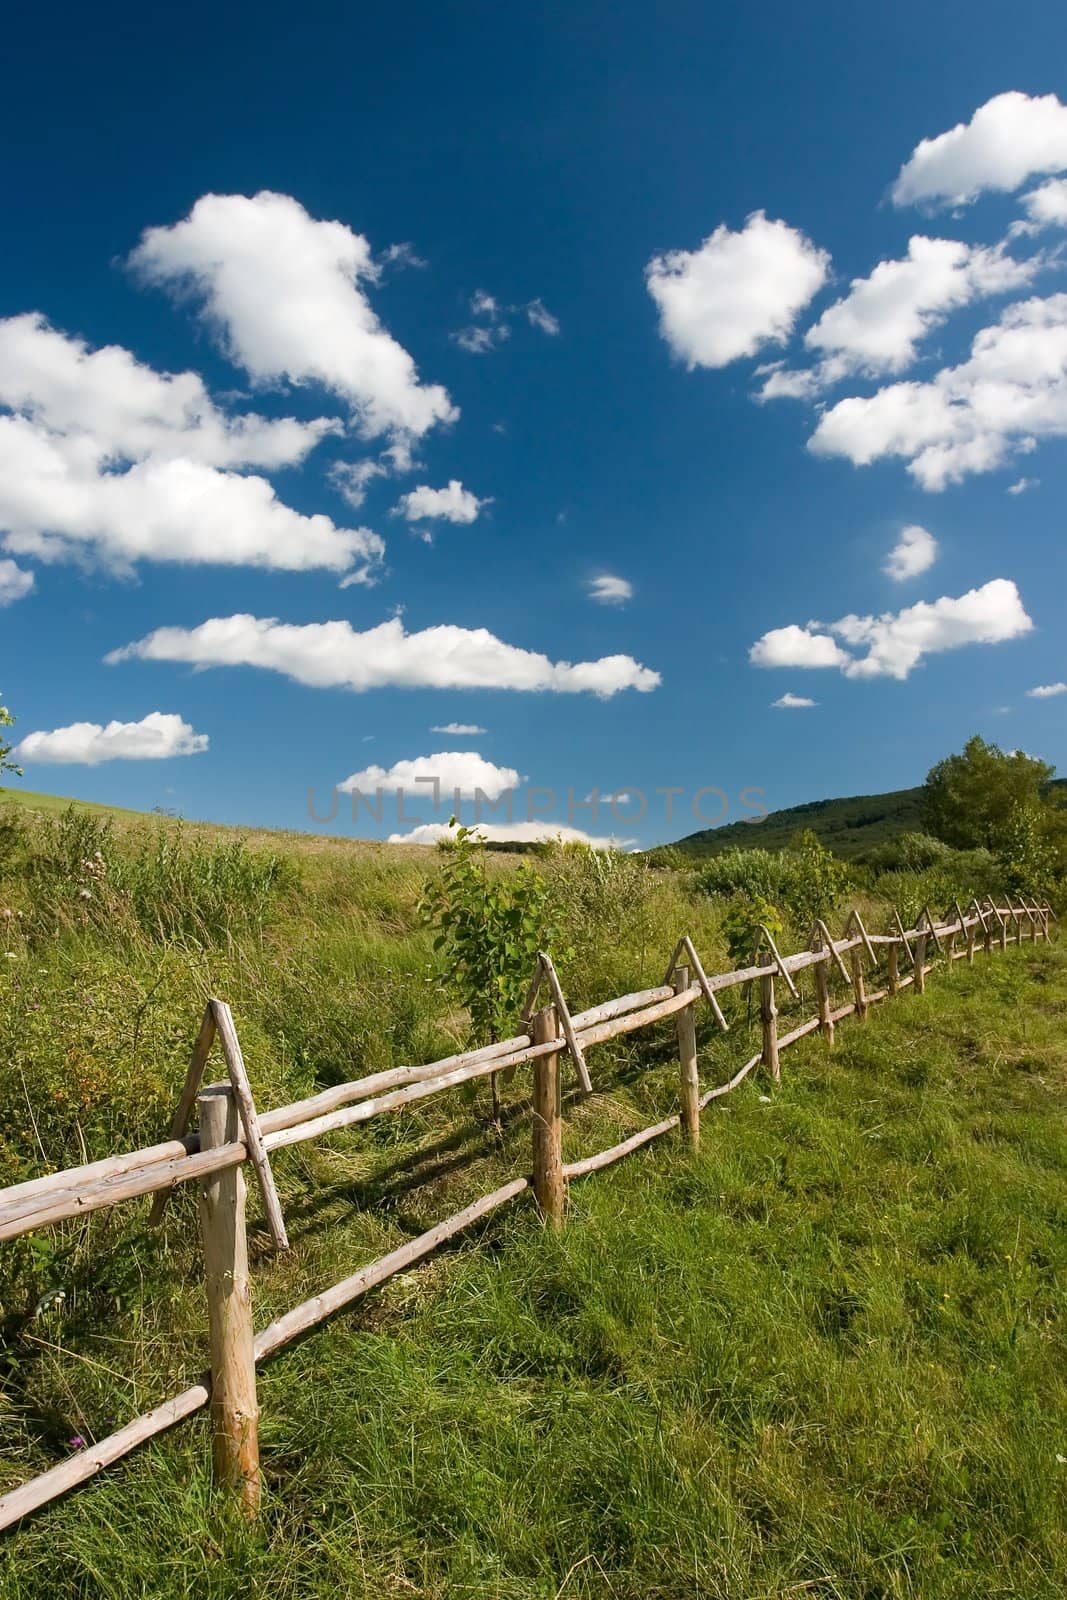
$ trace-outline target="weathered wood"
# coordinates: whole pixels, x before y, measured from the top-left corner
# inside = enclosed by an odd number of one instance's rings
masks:
[[[915,991],[919,993],[925,992],[925,977],[927,969],[925,963],[925,959],[928,935],[925,929],[920,929],[915,942],[914,969]]]
[[[760,934],[770,950],[775,962],[775,966],[785,981],[793,998],[799,1000],[799,992],[793,979],[788,965],[783,959],[777,947],[775,940],[765,925],[760,925]]]
[[[896,996],[899,992],[900,986],[899,963],[899,954],[896,942],[891,942],[887,948],[887,973],[888,991],[891,996]]]
[[[610,1165],[680,1125],[680,1116],[675,1114],[654,1125],[649,1126],[613,1147],[564,1166],[563,1173],[567,1180],[583,1177]]]
[[[538,1058],[535,1062],[532,1103],[533,1186],[540,1213],[550,1228],[559,1229],[563,1225],[567,1184],[563,1172],[561,1098],[558,1052],[553,1051]],[[550,1006],[535,1014],[532,1021],[534,1043],[543,1044],[556,1040],[558,1025],[554,1007]]]
[[[541,957],[544,971],[568,1048],[573,1060],[582,1089],[587,1094],[592,1093],[592,1084],[580,1042],[577,1037],[569,1010],[553,963],[547,954],[542,953]]]
[[[273,1322],[255,1338],[255,1355],[258,1363],[384,1281],[422,1260],[450,1238],[500,1207],[530,1187],[529,1177],[519,1177],[474,1202],[449,1218],[296,1307]]]
[[[774,975],[767,975],[760,980],[760,1015],[762,1031],[762,1059],[773,1081],[779,1081],[781,1076],[777,1030],[777,1018],[778,1014],[775,1002]]]
[[[216,1026],[210,1003],[205,1009],[182,1089],[170,1128],[170,1140],[178,1140],[187,1132],[202,1080],[204,1069],[216,1035]],[[170,1192],[165,1190],[156,1195],[148,1215],[148,1227],[157,1226],[161,1221]]]
[[[209,1382],[205,1379],[174,1396],[114,1433],[87,1446],[56,1466],[0,1496],[0,1531],[5,1530],[26,1516],[83,1483],[136,1448],[207,1405],[210,1398]]]
[[[857,910],[853,909],[850,914],[845,931],[847,937],[850,929],[854,926],[858,932],[873,967],[877,962],[875,952],[860,915]]]
[[[681,1126],[691,1148],[695,1151],[699,1149],[700,1135],[699,1084],[695,1019],[693,1007],[686,1007],[677,1012],[676,1027],[679,1057],[679,1085]],[[683,993],[689,990],[689,968],[682,964],[675,969],[674,984],[677,993]]]
[[[821,963],[826,958],[819,952],[824,949],[829,951],[845,984],[850,982],[849,973],[842,960],[841,951],[850,951],[858,941],[847,941],[835,942],[823,919],[816,919],[814,926],[821,940],[819,951],[815,952],[815,960]]]
[[[688,934],[683,937],[681,944],[689,957],[691,966],[697,982],[710,1008],[721,1031],[725,1033],[729,1031],[729,1025],[709,981],[692,940]]]
[[[813,967],[813,974],[819,1021],[823,1038],[828,1048],[832,1049],[834,1042],[834,1025],[831,1014],[832,1008],[829,984],[829,959],[820,961]],[[829,937],[822,922],[817,922],[813,934],[812,942],[815,949],[821,952],[824,942],[829,942]]]
[[[222,1047],[239,1112],[246,1147],[257,1178],[261,1197],[275,1249],[286,1252],[289,1245],[283,1216],[263,1138],[239,1041],[229,1005],[213,998],[209,1003]]]
[[[241,1508],[249,1518],[257,1514],[260,1497],[258,1433],[259,1413],[256,1392],[254,1345],[245,1217],[245,1180],[241,1166],[208,1176],[198,1188],[209,1320],[212,1383],[211,1402],[214,1477],[218,1486],[235,1492]],[[207,1152],[232,1143],[238,1130],[239,1110],[235,1091],[230,1084],[216,1084],[200,1092],[198,1107],[202,1148]]]
[[[913,948],[904,929],[902,920],[898,909],[895,905],[893,913],[898,935],[901,941],[910,961],[914,964],[914,953]]]
[[[855,999],[855,1008],[857,1016],[862,1020],[867,1014],[867,1002],[861,950],[857,949],[851,953],[852,973],[852,986]]]
[[[783,1050],[799,1040],[821,1028],[822,1022],[820,1017],[816,1016],[799,1025],[784,1035],[780,1035],[778,1041],[779,1051]]]

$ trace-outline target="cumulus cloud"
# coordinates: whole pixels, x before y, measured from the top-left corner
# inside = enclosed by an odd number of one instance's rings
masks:
[[[397,616],[361,633],[345,621],[298,625],[240,614],[209,620],[194,628],[164,627],[106,657],[109,664],[131,659],[183,662],[200,667],[249,665],[276,671],[311,687],[342,687],[358,692],[381,687],[490,688],[561,693],[590,693],[606,698],[628,688],[647,693],[660,685],[660,675],[624,654],[583,662],[554,662],[542,654],[507,644],[484,629],[470,629],[444,624],[408,634]]]
[[[486,506],[492,503],[490,498],[481,499],[464,487],[458,479],[451,479],[446,487],[436,489],[422,484],[401,497],[392,515],[401,515],[410,522],[426,519],[444,520],[456,524],[472,524]]]
[[[922,602],[898,612],[872,616],[849,615],[829,625],[812,622],[771,631],[750,647],[749,660],[762,667],[837,667],[849,678],[891,677],[902,681],[927,655],[977,643],[992,644],[1020,637],[1031,631],[1033,624],[1024,608],[1015,583],[998,578],[959,597],[943,597],[931,603]],[[856,655],[837,644],[835,635],[853,650],[866,647],[866,654]]]
[[[616,575],[602,574],[589,580],[588,587],[591,598],[599,603],[609,605],[621,605],[632,599],[634,591],[633,586],[629,581]]]
[[[426,794],[438,802],[441,795],[472,798],[479,792],[491,801],[525,781],[516,770],[496,765],[474,751],[443,751],[419,757],[399,760],[388,768],[373,764],[352,774],[337,787],[344,792],[358,791],[368,793],[378,790],[389,792],[404,790],[413,795]]]
[[[871,396],[845,398],[825,412],[808,444],[815,454],[843,456],[860,466],[888,456],[905,459],[912,476],[927,490],[937,491],[968,476],[1001,468],[1015,453],[1031,451],[1038,438],[1067,435],[1067,293],[1035,298],[1009,305],[997,323],[979,331],[972,343],[970,358],[958,366],[945,368],[928,382],[901,382],[884,387]]]
[[[452,722],[444,725],[435,725],[430,728],[431,732],[455,736],[472,736],[485,734],[487,729],[479,725]]]
[[[227,357],[259,384],[316,382],[345,400],[360,430],[368,437],[390,432],[417,439],[436,425],[451,423],[459,414],[443,386],[422,384],[412,357],[383,326],[366,293],[380,276],[368,240],[341,222],[316,220],[291,196],[264,191],[254,196],[204,195],[182,222],[146,230],[129,261],[139,278],[198,300]]]
[[[1067,109],[1054,94],[1032,97],[1016,90],[995,96],[976,110],[968,124],[960,123],[940,135],[922,140],[900,171],[891,191],[895,205],[924,204],[949,206],[967,204],[985,191],[1011,192],[1033,176],[1067,170]]]
[[[1030,489],[1039,485],[1040,479],[1023,476],[1015,482],[1008,486],[1006,492],[1011,495],[1016,496],[1026,492]]]
[[[298,569],[322,567],[365,579],[382,557],[384,542],[369,529],[339,527],[325,515],[307,516],[282,503],[266,477],[237,470],[257,465],[271,469],[298,464],[324,435],[337,430],[334,419],[272,421],[253,414],[228,416],[212,400],[196,373],[160,374],[117,345],[95,349],[54,329],[36,313],[0,321],[0,406],[10,414],[0,416],[0,541],[9,551],[51,560],[89,554],[112,566],[128,568],[140,559]]]
[[[1067,226],[1067,179],[1053,179],[1021,197],[1032,230],[1053,226]]]
[[[687,367],[717,368],[754,353],[764,344],[784,341],[791,332],[797,316],[826,281],[830,258],[801,232],[758,211],[750,215],[739,232],[720,225],[696,251],[673,250],[653,257],[646,268],[646,285],[659,310],[661,335]]]
[[[89,722],[76,723],[50,731],[36,731],[26,736],[17,747],[15,755],[26,763],[95,765],[112,760],[155,760],[201,753],[208,749],[209,736],[197,732],[178,715],[153,711],[138,722],[112,721],[105,725]]]
[[[566,843],[582,843],[599,850],[620,849],[634,845],[636,840],[594,835],[573,826],[544,821],[517,820],[511,823],[491,823],[481,822],[471,825],[472,830],[489,844],[508,842],[537,843],[557,840]],[[454,831],[441,822],[418,825],[407,833],[396,833],[389,836],[389,842],[425,845],[435,845],[442,840],[454,835]]]
[[[818,704],[814,699],[787,692],[772,703],[772,708],[785,709],[802,709],[813,708]]]
[[[883,572],[896,581],[903,581],[918,575],[930,568],[937,559],[938,541],[925,529],[918,525],[909,525],[902,530],[898,542],[890,552],[883,566]]]
[[[916,360],[918,343],[932,330],[943,323],[951,311],[983,296],[1011,291],[1029,283],[1046,262],[1042,255],[1020,262],[1005,254],[1003,247],[968,246],[960,241],[913,236],[905,259],[881,261],[868,277],[853,279],[848,294],[830,306],[804,336],[805,345],[825,357],[817,382],[827,383],[855,373],[873,376],[903,371]]]
[[[749,660],[753,665],[770,668],[779,667],[817,668],[838,666],[845,667],[851,659],[829,633],[819,631],[820,624],[810,623],[805,627],[794,624],[768,631],[750,647]]]
[[[11,604],[29,594],[35,586],[35,576],[32,572],[22,569],[11,559],[0,559],[0,606]]]
[[[1067,683],[1061,682],[1056,682],[1051,684],[1036,686],[1026,691],[1028,697],[1043,699],[1054,697],[1067,693]]]

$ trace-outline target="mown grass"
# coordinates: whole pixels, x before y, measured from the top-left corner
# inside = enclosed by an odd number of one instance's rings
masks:
[[[1064,1364],[1067,1032],[1067,959],[1056,946],[1024,946],[933,974],[929,988],[843,1025],[832,1058],[812,1039],[786,1054],[781,1087],[751,1080],[705,1115],[702,1154],[694,1160],[671,1140],[573,1188],[565,1233],[547,1235],[524,1203],[267,1364],[260,1375],[265,1511],[254,1530],[235,1522],[210,1494],[206,1421],[196,1418],[0,1543],[0,1593],[22,1600],[56,1596],[476,1597],[480,1600],[821,1596],[863,1600],[1062,1595],[1066,1587],[1067,1369]],[[29,1244],[24,1285],[66,1284],[66,1300],[10,1312],[0,1429],[9,1452],[0,1483],[9,1483],[63,1454],[69,1436],[104,1432],[200,1371],[205,1351],[193,1208],[183,1196],[158,1237],[117,1214]],[[331,1281],[525,1164],[527,1131],[517,1096],[497,1138],[477,1100],[385,1121],[277,1163],[295,1248],[287,1260],[269,1259],[257,1228],[257,1322]],[[316,1047],[306,1039],[315,951],[294,952],[289,1028],[252,977],[283,970],[270,943],[201,958],[242,983],[256,1072],[268,1074],[264,1100],[333,1071],[346,1017],[346,985],[389,949],[412,961],[419,934],[393,926],[377,948],[372,922],[337,909],[349,932],[324,941],[336,961],[316,990],[329,1012]],[[667,1030],[593,1059],[600,1094],[567,1107],[567,1153],[593,1148],[671,1104],[674,1066]],[[726,1041],[702,1037],[705,1072],[721,1075],[745,1050],[744,1014]],[[142,1022],[144,1064],[169,1037],[147,1002]],[[75,995],[63,1037],[99,1039],[101,1016],[78,1027]],[[187,982],[186,961],[174,953],[156,994]],[[110,1059],[126,1043],[116,994]],[[86,946],[63,945],[64,958],[85,975]],[[51,968],[39,1004],[54,1004]],[[428,1004],[425,1027],[445,1026]]]

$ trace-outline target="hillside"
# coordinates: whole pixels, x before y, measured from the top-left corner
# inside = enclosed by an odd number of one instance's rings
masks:
[[[920,803],[921,787],[879,794],[813,801],[773,812],[758,822],[741,821],[697,832],[678,840],[673,848],[695,857],[714,855],[733,847],[776,849],[784,848],[798,831],[810,828],[833,853],[844,859],[855,859],[868,849],[902,833],[921,829]]]

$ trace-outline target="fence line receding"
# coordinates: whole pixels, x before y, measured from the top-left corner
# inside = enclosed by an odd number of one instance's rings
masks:
[[[260,1493],[255,1365],[530,1188],[547,1226],[563,1226],[568,1182],[596,1172],[678,1127],[692,1148],[699,1147],[701,1112],[762,1065],[778,1081],[781,1051],[817,1030],[831,1047],[839,1022],[909,988],[924,992],[931,947],[947,961],[974,960],[980,942],[984,952],[1051,937],[1052,907],[1005,897],[1005,905],[973,899],[965,912],[956,901],[939,923],[926,906],[908,931],[896,912],[891,934],[869,933],[855,910],[837,940],[820,920],[813,929],[810,949],[783,956],[767,930],[761,930],[753,966],[708,976],[688,934],[679,939],[662,984],[570,1014],[551,958],[541,955],[531,982],[521,1035],[423,1065],[388,1069],[269,1111],[257,1112],[229,1006],[213,998],[206,1007],[168,1139],[160,1144],[0,1188],[0,1241],[142,1196],[154,1196],[149,1221],[159,1222],[169,1193],[186,1182],[198,1182],[212,1368],[201,1380],[121,1429],[0,1497],[0,1531],[10,1526],[196,1411],[211,1406],[215,1479],[235,1493],[246,1512],[254,1515]],[[531,1066],[532,1173],[513,1179],[254,1333],[247,1264],[244,1164],[252,1167],[275,1249],[289,1248],[270,1163],[273,1151],[359,1124],[473,1080],[522,1065]],[[585,1055],[594,1046],[653,1024],[674,1015],[679,1059],[679,1111],[596,1154],[568,1163],[564,1161],[561,1056],[567,1055],[583,1092],[591,1087]],[[761,1048],[725,1082],[700,1091],[695,1010],[706,1003],[720,1031],[729,1031],[717,994],[744,984],[758,984]],[[799,999],[794,975],[813,970],[817,1015],[779,1034],[776,983]],[[204,1087],[202,1079],[216,1038],[221,1046],[229,1081]],[[851,1002],[834,1008],[829,985],[831,965],[853,992]],[[868,979],[880,971],[879,953],[885,954],[884,987],[868,989]],[[533,1012],[545,984],[552,1001]],[[200,1129],[188,1128],[195,1107]]]

